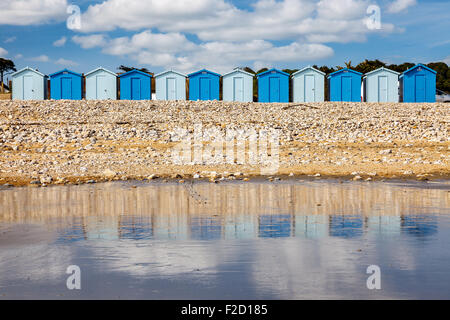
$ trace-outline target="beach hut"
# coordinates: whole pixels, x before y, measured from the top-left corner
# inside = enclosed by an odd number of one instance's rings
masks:
[[[161,73],[155,76],[156,86],[156,100],[186,100],[186,80],[187,76],[181,73],[172,70]]]
[[[370,72],[364,75],[363,79],[364,95],[364,101],[369,102],[399,102],[398,85],[398,81],[399,73],[389,69],[383,67],[376,70]]]
[[[44,100],[47,96],[47,81],[48,77],[38,71],[28,67],[27,67],[12,74],[12,90],[13,88],[12,97],[13,100]]]
[[[400,100],[403,102],[429,102],[431,103],[436,101],[436,72],[430,68],[422,64],[418,64],[403,73],[400,77]]]
[[[241,69],[237,68],[232,71],[224,75],[223,76],[223,101],[253,102],[253,81],[254,75]]]
[[[362,74],[356,71],[346,68],[337,71],[327,76],[328,82],[328,86],[330,101],[340,101],[357,102],[361,102],[361,80]]]
[[[205,69],[192,73],[188,75],[189,81],[189,100],[219,100],[220,74],[215,73]]]
[[[81,74],[65,69],[57,72],[50,75],[50,91],[51,99],[60,100],[60,99],[77,100],[82,100],[82,80],[83,76]]]
[[[258,102],[289,102],[289,74],[276,69],[272,69],[261,73],[257,75],[258,83]]]
[[[312,67],[308,66],[292,74],[293,84],[293,102],[324,102],[324,89],[325,73],[318,70]]]
[[[101,67],[90,72],[85,75],[86,81],[86,100],[117,100],[117,76],[115,73]]]
[[[123,74],[119,75],[120,83],[120,100],[151,100],[151,83],[152,75],[135,69],[130,71]]]

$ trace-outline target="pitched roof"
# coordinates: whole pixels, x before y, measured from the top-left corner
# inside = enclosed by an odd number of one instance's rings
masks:
[[[292,74],[292,76],[294,76],[303,72],[309,69],[312,70],[313,70],[325,76],[326,74],[323,72],[317,69],[310,66],[306,66],[308,67],[303,68],[300,70],[299,70]]]
[[[253,77],[255,75],[251,73],[244,70],[240,68],[236,68],[231,71],[223,75],[223,77],[225,77],[232,74],[237,72],[246,74]]]
[[[39,76],[45,77],[45,75],[38,71],[27,66],[27,67],[24,68],[12,74],[11,76],[14,77],[25,71],[31,71],[35,73],[41,75]]]
[[[49,75],[49,77],[53,77],[57,75],[65,72],[70,73],[77,76],[82,77],[82,74],[77,73],[67,69],[64,69]]]
[[[382,71],[385,71],[390,72],[397,75],[399,75],[401,74],[393,70],[383,67],[382,67],[380,68],[379,68],[375,70],[369,72],[364,75],[364,78],[368,76],[369,75]]]
[[[269,73],[273,73],[275,71],[277,73],[284,74],[282,75],[287,75],[289,78],[289,74],[280,70],[273,68],[271,69],[266,71],[258,74],[255,76],[259,77]]]
[[[98,67],[100,68],[97,68],[85,74],[86,78],[87,77],[92,74],[96,72],[101,70],[111,74],[115,76],[117,76],[117,74],[102,67]]]
[[[156,75],[155,74],[155,78],[156,78],[168,73],[174,73],[183,77],[187,77],[186,75],[176,71],[172,70],[167,70],[165,71],[160,73]]]
[[[119,78],[133,73],[137,73],[148,77],[152,77],[152,75],[141,71],[136,69],[132,69],[134,70],[131,70],[125,73],[118,75]]]
[[[403,75],[404,74],[409,73],[411,71],[417,68],[422,67],[435,74],[436,74],[438,73],[434,70],[420,63],[407,70],[403,72],[402,77]]]
[[[351,72],[356,74],[362,76],[362,73],[359,72],[348,68],[344,68],[339,70],[338,70],[328,75],[328,78],[330,78],[330,77],[335,75],[339,73],[346,72]]]
[[[190,77],[191,77],[197,74],[201,73],[206,72],[210,74],[215,75],[219,77],[221,76],[220,74],[210,71],[206,69],[203,69],[192,73],[187,76]]]

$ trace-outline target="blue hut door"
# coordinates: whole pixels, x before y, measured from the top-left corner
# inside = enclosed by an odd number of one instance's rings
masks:
[[[244,101],[244,97],[243,82],[243,78],[241,77],[235,77],[234,80],[234,101]]]
[[[423,75],[416,75],[415,78],[416,93],[416,97],[415,102],[425,102],[425,76]]]
[[[177,100],[176,89],[176,79],[174,78],[167,78],[166,81],[167,99],[168,100]]]
[[[305,75],[305,102],[314,102],[315,100],[315,79],[314,75]]]
[[[341,88],[342,94],[341,92],[342,101],[351,101],[352,94],[352,78],[348,76],[343,76],[341,79]]]
[[[378,79],[378,85],[379,93],[378,101],[381,102],[387,102],[388,100],[388,80],[387,76],[379,76]]]
[[[269,102],[279,102],[280,100],[280,79],[277,77],[270,77],[269,80]]]
[[[61,99],[72,99],[72,79],[67,77],[63,77],[61,80]]]
[[[24,76],[23,81],[23,99],[26,100],[32,100],[34,97],[33,92],[34,94],[33,83],[33,77],[31,76]]]
[[[137,100],[141,99],[141,86],[140,79],[138,78],[132,78],[131,81],[131,99],[133,100]]]
[[[200,79],[200,100],[209,100],[210,98],[210,84],[211,82],[209,78],[203,77],[201,78]]]
[[[96,98],[99,100],[105,100],[108,98],[107,95],[106,78],[105,76],[97,76],[96,79],[96,83],[97,93]]]

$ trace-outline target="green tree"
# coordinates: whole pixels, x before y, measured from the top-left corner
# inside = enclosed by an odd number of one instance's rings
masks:
[[[146,68],[140,68],[130,67],[122,65],[121,64],[118,68],[118,70],[120,70],[124,72],[128,72],[135,69],[146,73],[152,74],[154,73],[152,73]]]
[[[0,58],[0,83],[1,85],[4,81],[4,75],[5,75],[10,72],[15,71],[17,71],[14,62],[11,60],[9,60],[4,58]]]

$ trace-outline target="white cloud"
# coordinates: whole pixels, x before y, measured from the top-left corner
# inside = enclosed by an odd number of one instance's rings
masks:
[[[71,67],[69,66],[76,66],[79,64],[71,60],[63,59],[65,58],[61,58],[57,60],[56,59],[55,64]]]
[[[27,25],[40,24],[55,21],[62,21],[68,16],[66,12],[67,4],[67,0],[1,0],[0,5],[0,25],[4,24],[7,25]]]
[[[11,37],[9,37],[5,39],[4,43],[10,43],[14,42],[17,38],[18,37],[13,36]]]
[[[76,36],[72,37],[72,39],[75,43],[79,44],[82,48],[86,49],[90,49],[96,47],[101,47],[105,45],[106,43],[106,38],[104,35],[98,34],[93,34],[95,35],[83,36]]]
[[[391,13],[398,13],[403,11],[407,9],[408,7],[413,6],[417,4],[417,1],[415,0],[396,0],[389,4],[388,8],[388,12]]]
[[[3,57],[7,55],[8,53],[9,52],[5,49],[1,47],[0,48],[0,56],[4,56]]]
[[[64,35],[63,37],[53,42],[53,46],[57,47],[61,47],[64,46],[67,40],[67,39]]]
[[[47,62],[49,61],[49,57],[46,55],[39,55],[41,56],[34,57],[29,59],[30,61],[43,62]]]
[[[447,57],[443,59],[443,63],[444,61],[449,67],[450,65],[450,56],[447,56]]]
[[[16,59],[20,59],[23,58],[23,55],[19,53],[20,54],[16,54],[14,58]]]

